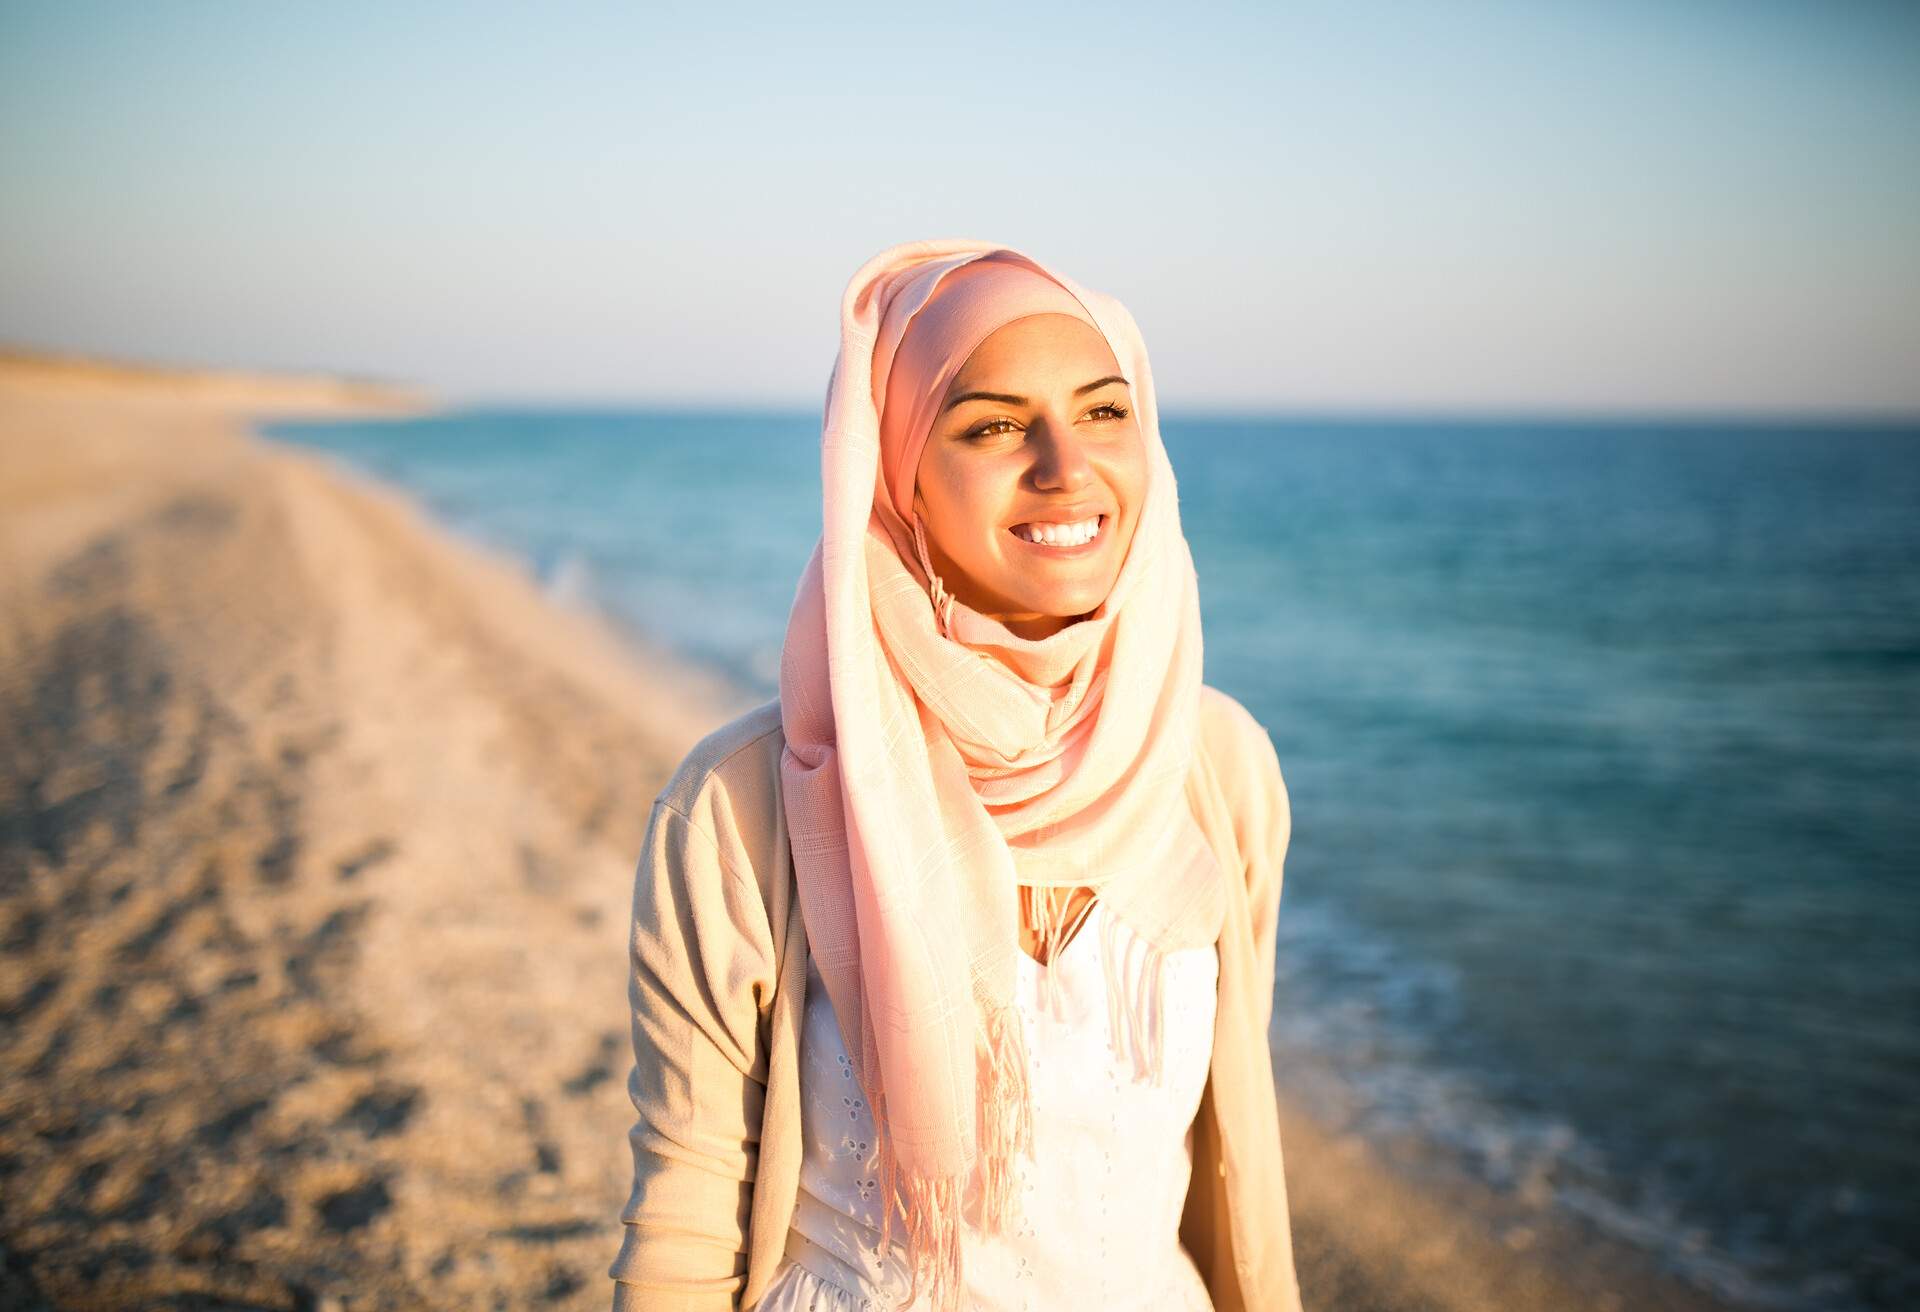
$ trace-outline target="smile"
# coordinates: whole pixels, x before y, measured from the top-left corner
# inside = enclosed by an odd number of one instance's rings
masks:
[[[1106,523],[1107,515],[1098,515],[1082,521],[1061,524],[1040,522],[1023,523],[1012,526],[1009,531],[1023,543],[1053,552],[1074,551],[1086,548],[1097,540]]]

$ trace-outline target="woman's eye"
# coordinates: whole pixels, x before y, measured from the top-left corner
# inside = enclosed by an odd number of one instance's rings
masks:
[[[997,435],[1018,426],[1010,419],[1003,417],[986,421],[963,434],[965,440],[971,441]],[[1120,403],[1108,402],[1098,406],[1088,412],[1088,417],[1109,421],[1124,419],[1131,412]]]
[[[1013,421],[1005,418],[997,418],[986,422],[969,431],[965,436],[969,440],[994,435],[1001,431],[999,425],[1013,426]]]

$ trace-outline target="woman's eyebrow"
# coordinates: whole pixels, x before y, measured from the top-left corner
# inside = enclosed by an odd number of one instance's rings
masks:
[[[954,397],[943,407],[943,411],[973,400],[985,400],[1012,405],[1028,405],[1027,398],[1015,395],[976,391],[970,391]],[[1109,375],[1075,389],[1073,395],[1079,396],[1114,382],[1126,383],[1125,379],[1118,375]]]

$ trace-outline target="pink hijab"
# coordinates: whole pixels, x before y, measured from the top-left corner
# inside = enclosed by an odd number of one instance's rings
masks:
[[[1127,309],[1008,248],[966,239],[896,245],[868,261],[849,282],[822,430],[823,533],[800,578],[782,654],[783,797],[801,907],[812,951],[879,1130],[886,1192],[904,1212],[915,1293],[926,1275],[942,1312],[960,1305],[962,1219],[999,1234],[1015,1220],[1011,1154],[1034,1151],[1022,1024],[1014,1006],[1021,890],[1088,886],[1148,946],[1144,954],[1107,950],[1110,1045],[1144,1079],[1160,1079],[1163,954],[1216,942],[1225,913],[1224,877],[1183,796],[1198,730],[1202,648],[1195,572],[1179,521],[1175,481],[1161,441],[1146,348]],[[1024,639],[950,595],[932,569],[911,497],[920,453],[947,388],[976,346],[1002,324],[1037,313],[1070,313],[1101,331],[1128,383],[1150,470],[1132,541],[1112,592],[1094,612],[1041,640]],[[1050,961],[1067,926],[1038,925]]]

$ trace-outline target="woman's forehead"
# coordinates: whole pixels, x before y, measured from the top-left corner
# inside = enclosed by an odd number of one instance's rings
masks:
[[[1098,330],[1081,319],[1066,314],[1048,313],[1019,318],[992,331],[973,351],[954,378],[956,387],[986,373],[1009,373],[1025,375],[1047,375],[1057,368],[1105,367],[1111,372],[1118,372],[1111,348]]]

